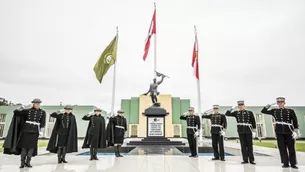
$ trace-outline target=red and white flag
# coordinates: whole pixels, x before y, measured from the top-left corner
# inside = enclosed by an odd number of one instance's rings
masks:
[[[194,71],[194,75],[199,81],[199,70],[198,55],[198,44],[197,39],[196,37],[194,44],[193,52],[192,61],[192,66]]]
[[[155,8],[152,19],[148,33],[148,34],[145,45],[143,59],[145,61],[147,57],[149,50],[150,44],[150,40],[153,34],[156,34],[156,10]]]

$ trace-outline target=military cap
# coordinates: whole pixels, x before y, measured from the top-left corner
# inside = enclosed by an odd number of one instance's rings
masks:
[[[39,99],[38,98],[34,99],[31,103],[39,103],[43,102]]]
[[[194,107],[189,107],[188,111],[194,111]]]
[[[214,110],[215,109],[219,109],[219,105],[213,105]]]
[[[99,108],[95,108],[94,111],[98,111],[101,112],[101,109]]]
[[[117,113],[124,113],[124,111],[122,110],[118,110]]]
[[[275,101],[284,102],[285,102],[285,98],[283,97],[279,97],[275,99],[277,100]]]
[[[244,101],[242,100],[240,100],[236,102],[238,103],[236,104],[240,105],[244,105]]]
[[[74,108],[70,105],[66,105],[64,109],[68,110],[72,110]]]

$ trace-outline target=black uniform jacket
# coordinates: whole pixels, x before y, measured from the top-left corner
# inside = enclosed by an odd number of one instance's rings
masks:
[[[248,134],[252,133],[251,129],[256,129],[256,123],[254,115],[252,111],[244,110],[240,111],[233,111],[235,112],[227,111],[225,114],[226,116],[235,117],[237,122],[237,129],[238,133],[243,134]],[[241,125],[243,124],[249,124],[247,125]]]
[[[39,134],[38,127],[24,122],[29,121],[31,121],[40,123],[40,128],[44,128],[45,127],[45,123],[46,113],[44,110],[40,109],[30,108],[32,109],[25,109],[21,111],[15,110],[13,116],[7,135],[3,145],[4,150],[3,154],[11,154],[20,155],[21,153],[21,148],[17,148],[18,142],[22,133],[22,132],[26,132],[35,133]],[[37,155],[37,149],[34,149],[34,151],[33,156]]]
[[[218,114],[202,115],[202,118],[206,118],[211,120],[211,134],[220,134],[220,131],[227,128],[227,122],[226,118],[224,114],[216,113]],[[212,126],[214,125],[219,125],[223,127],[216,126]]]
[[[196,131],[200,130],[201,126],[200,119],[200,117],[195,115],[189,115],[185,116],[180,116],[181,121],[182,120],[186,120],[187,122],[187,134],[195,134]]]
[[[274,109],[268,110],[267,108],[263,108],[261,112],[265,114],[267,114],[272,115],[276,122],[277,122],[275,126],[275,132],[278,134],[292,134],[292,131],[294,131],[294,129],[298,129],[299,128],[298,121],[297,117],[294,111],[294,110],[286,108]],[[291,125],[286,125],[283,123],[289,124]],[[283,124],[280,124],[281,123]]]
[[[70,122],[68,132],[68,141],[66,151],[66,153],[78,152],[78,140],[77,129],[77,125],[75,117],[73,114],[70,114]],[[48,144],[47,149],[49,151],[52,153],[57,153],[58,148],[57,145],[58,138],[58,134],[61,129],[61,121],[60,123],[61,117],[65,114],[59,114],[53,113],[50,115],[54,116],[58,116],[55,118],[57,118]]]
[[[100,116],[93,115],[91,116],[85,116],[81,119],[88,121],[89,121],[86,134],[82,148],[89,148],[90,146],[88,142],[89,138],[89,135],[93,135],[97,137],[98,137],[98,148],[106,148],[106,131],[105,120],[103,116],[99,115]]]

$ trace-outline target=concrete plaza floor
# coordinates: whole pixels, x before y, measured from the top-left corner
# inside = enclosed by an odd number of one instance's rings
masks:
[[[122,158],[116,158],[110,155],[106,155],[98,156],[99,160],[97,161],[89,161],[89,156],[80,156],[76,154],[68,154],[67,158],[68,164],[57,164],[57,156],[54,154],[46,154],[45,149],[40,150],[40,155],[33,158],[32,162],[33,168],[27,169],[19,169],[20,161],[19,156],[13,156],[0,154],[0,172],[45,172],[49,172],[53,171],[60,172],[118,172],[122,171],[127,172],[295,172],[293,171],[305,172],[305,153],[297,152],[298,164],[299,169],[297,170],[289,168],[283,169],[281,166],[278,149],[266,148],[254,146],[255,153],[262,153],[270,155],[268,156],[255,156],[255,158],[257,165],[245,164],[246,165],[241,164],[241,158],[239,155],[235,156],[227,156],[225,162],[219,161],[212,161],[210,156],[201,156],[198,158],[189,158],[188,156],[174,155],[142,155],[138,156],[132,155],[127,155]],[[239,148],[239,144],[236,143],[226,142],[226,149],[230,149]],[[80,149],[80,153],[88,151]]]

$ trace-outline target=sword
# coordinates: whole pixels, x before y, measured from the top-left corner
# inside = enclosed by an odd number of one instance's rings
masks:
[[[157,76],[159,77],[162,76],[169,78],[171,78],[166,75],[162,73],[155,71]]]

